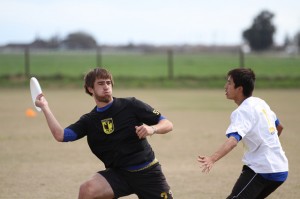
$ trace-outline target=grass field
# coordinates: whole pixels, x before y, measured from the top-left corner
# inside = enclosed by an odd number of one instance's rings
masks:
[[[30,72],[32,75],[45,76],[57,75],[77,77],[83,74],[92,67],[97,66],[96,55],[94,52],[33,52],[30,56]],[[116,77],[167,77],[168,75],[168,59],[166,53],[134,53],[130,54],[102,54],[102,65],[110,69]],[[174,73],[175,76],[192,76],[199,77],[222,76],[230,69],[239,66],[239,57],[238,53],[200,53],[196,54],[174,53],[173,59]],[[261,76],[300,77],[300,57],[289,57],[278,54],[263,54],[257,55],[253,54],[245,55],[245,67],[251,67]],[[0,76],[7,75],[24,74],[24,54],[21,52],[17,53],[0,53]]]
[[[149,140],[153,147],[177,199],[197,199],[201,198],[218,199],[224,199],[229,193],[241,170],[242,148],[241,144],[231,153],[216,164],[210,174],[202,174],[196,160],[198,154],[211,154],[225,139],[225,131],[229,123],[230,112],[237,106],[232,101],[226,100],[223,90],[219,89],[214,90],[202,89],[183,89],[179,92],[175,89],[156,90],[152,89],[119,89],[114,89],[114,96],[121,97],[134,96],[147,102],[159,110],[174,123],[174,131],[166,135],[152,136]],[[20,198],[25,199],[55,199],[59,198],[68,199],[73,199],[77,197],[79,185],[86,179],[99,170],[103,169],[103,165],[90,151],[84,139],[71,143],[58,143],[53,139],[42,114],[38,113],[37,117],[31,118],[25,116],[26,109],[33,107],[28,87],[24,89],[0,89],[0,112],[0,123],[1,127],[0,138],[0,199]],[[270,90],[255,90],[254,95],[265,99],[277,114],[285,128],[280,139],[289,160],[290,168],[289,178],[269,199],[280,199],[284,198],[295,199],[300,197],[300,147],[298,139],[300,116],[300,90],[295,89],[283,90],[274,89]],[[76,120],[84,113],[90,110],[94,105],[93,99],[84,93],[82,89],[47,89],[43,90],[57,119],[65,126]],[[134,195],[123,198],[130,199],[137,199]]]
[[[227,72],[231,69],[240,65],[238,53],[200,53],[196,54],[174,53],[172,71],[168,66],[168,59],[166,53],[136,53],[126,54],[102,54],[102,65],[109,69],[114,75],[115,80],[120,83],[119,86],[135,88],[145,87],[170,88],[182,87],[205,88],[220,88],[222,85]],[[31,52],[29,64],[30,62],[29,76],[34,76],[45,81],[43,85],[52,85],[54,81],[57,87],[64,85],[81,86],[83,75],[91,68],[95,67],[97,64],[95,52]],[[300,56],[289,57],[279,54],[250,54],[245,56],[245,67],[251,67],[255,72],[258,79],[257,87],[264,88],[300,88]],[[27,85],[27,80],[25,74],[24,54],[21,52],[17,53],[0,53],[0,87],[18,87]]]

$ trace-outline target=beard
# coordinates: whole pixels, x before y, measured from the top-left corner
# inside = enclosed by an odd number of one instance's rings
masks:
[[[95,97],[98,102],[102,102],[106,103],[110,102],[112,97],[111,96],[111,95],[102,96],[96,95],[95,96]]]

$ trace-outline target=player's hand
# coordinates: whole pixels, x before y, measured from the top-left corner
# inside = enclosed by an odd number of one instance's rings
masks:
[[[42,92],[41,94],[40,94],[36,97],[35,104],[36,106],[41,108],[42,109],[44,108],[42,107],[48,106],[48,103],[46,99],[43,94]]]
[[[136,132],[136,133],[139,138],[140,139],[147,138],[145,137],[149,136],[153,134],[153,128],[152,128],[149,126],[144,124],[140,126],[135,126]]]
[[[205,173],[209,173],[213,166],[214,162],[212,158],[211,157],[203,156],[198,156],[198,162],[200,162],[200,168],[202,168],[202,172]]]

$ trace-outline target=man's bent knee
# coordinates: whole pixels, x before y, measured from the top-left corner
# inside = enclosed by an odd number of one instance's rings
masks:
[[[96,198],[96,191],[91,182],[89,181],[88,181],[84,183],[80,186],[79,193],[79,199],[89,199]]]
[[[80,186],[79,193],[79,199],[113,199],[114,195],[112,189],[104,177],[98,174],[96,174],[93,178],[85,182]]]

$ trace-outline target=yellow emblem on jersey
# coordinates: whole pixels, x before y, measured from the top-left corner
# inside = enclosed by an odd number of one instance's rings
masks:
[[[108,119],[101,120],[102,125],[103,129],[103,130],[106,134],[110,134],[113,133],[114,129],[114,126],[112,118],[108,118]]]

